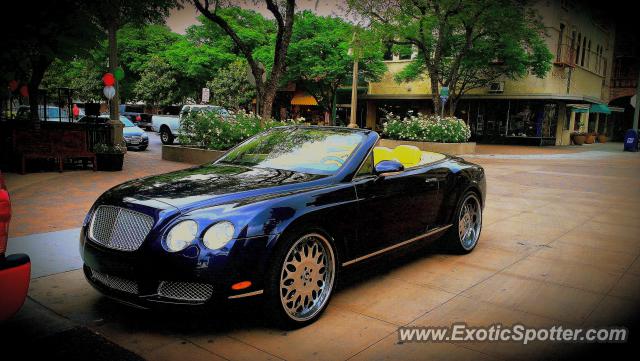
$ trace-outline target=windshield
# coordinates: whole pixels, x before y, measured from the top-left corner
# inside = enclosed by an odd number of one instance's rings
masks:
[[[135,126],[128,118],[124,116],[120,116],[119,118],[122,123],[123,123],[124,127],[133,127]]]
[[[354,132],[336,129],[290,128],[277,128],[262,133],[250,139],[234,149],[217,162],[264,168],[280,169],[312,174],[327,175],[335,174],[342,166],[353,152],[364,139],[364,135]]]

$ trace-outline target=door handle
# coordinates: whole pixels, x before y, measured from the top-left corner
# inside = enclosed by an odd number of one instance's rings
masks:
[[[438,178],[426,178],[425,181],[426,184],[431,186],[431,185],[435,186],[436,189],[439,189],[439,182]]]

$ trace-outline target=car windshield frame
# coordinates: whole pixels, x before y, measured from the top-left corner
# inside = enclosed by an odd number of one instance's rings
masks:
[[[253,136],[230,150],[213,164],[231,165],[258,168],[274,169],[323,176],[333,176],[342,170],[364,144],[367,138],[365,134],[345,128],[311,127],[292,126],[273,128]],[[280,140],[286,139],[291,140],[295,137],[303,139],[295,148],[285,152],[280,149],[285,143],[281,141],[277,142],[269,148],[268,142],[270,137]],[[269,151],[265,153],[251,152],[256,149]],[[268,157],[272,154],[280,152],[279,156]],[[326,143],[323,150],[322,142]],[[304,140],[305,135],[310,138]],[[317,152],[322,151],[323,156]],[[300,162],[296,162],[299,158]]]

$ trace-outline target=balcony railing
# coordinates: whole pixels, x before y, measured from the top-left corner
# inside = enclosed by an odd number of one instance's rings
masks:
[[[557,66],[574,68],[577,66],[588,70],[600,75],[604,75],[606,70],[606,61],[605,57],[592,50],[573,47],[569,44],[562,44],[556,49],[556,57],[553,64]]]
[[[636,78],[614,78],[611,80],[612,88],[636,88],[638,83],[637,84],[638,79]]]

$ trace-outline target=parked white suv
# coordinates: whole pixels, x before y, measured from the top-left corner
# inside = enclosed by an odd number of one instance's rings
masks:
[[[178,116],[170,116],[154,115],[152,118],[152,129],[160,134],[160,137],[163,144],[172,144],[180,132],[181,121],[185,115],[194,112],[215,112],[223,116],[229,116],[230,114],[227,110],[219,106],[211,105],[184,105]]]

